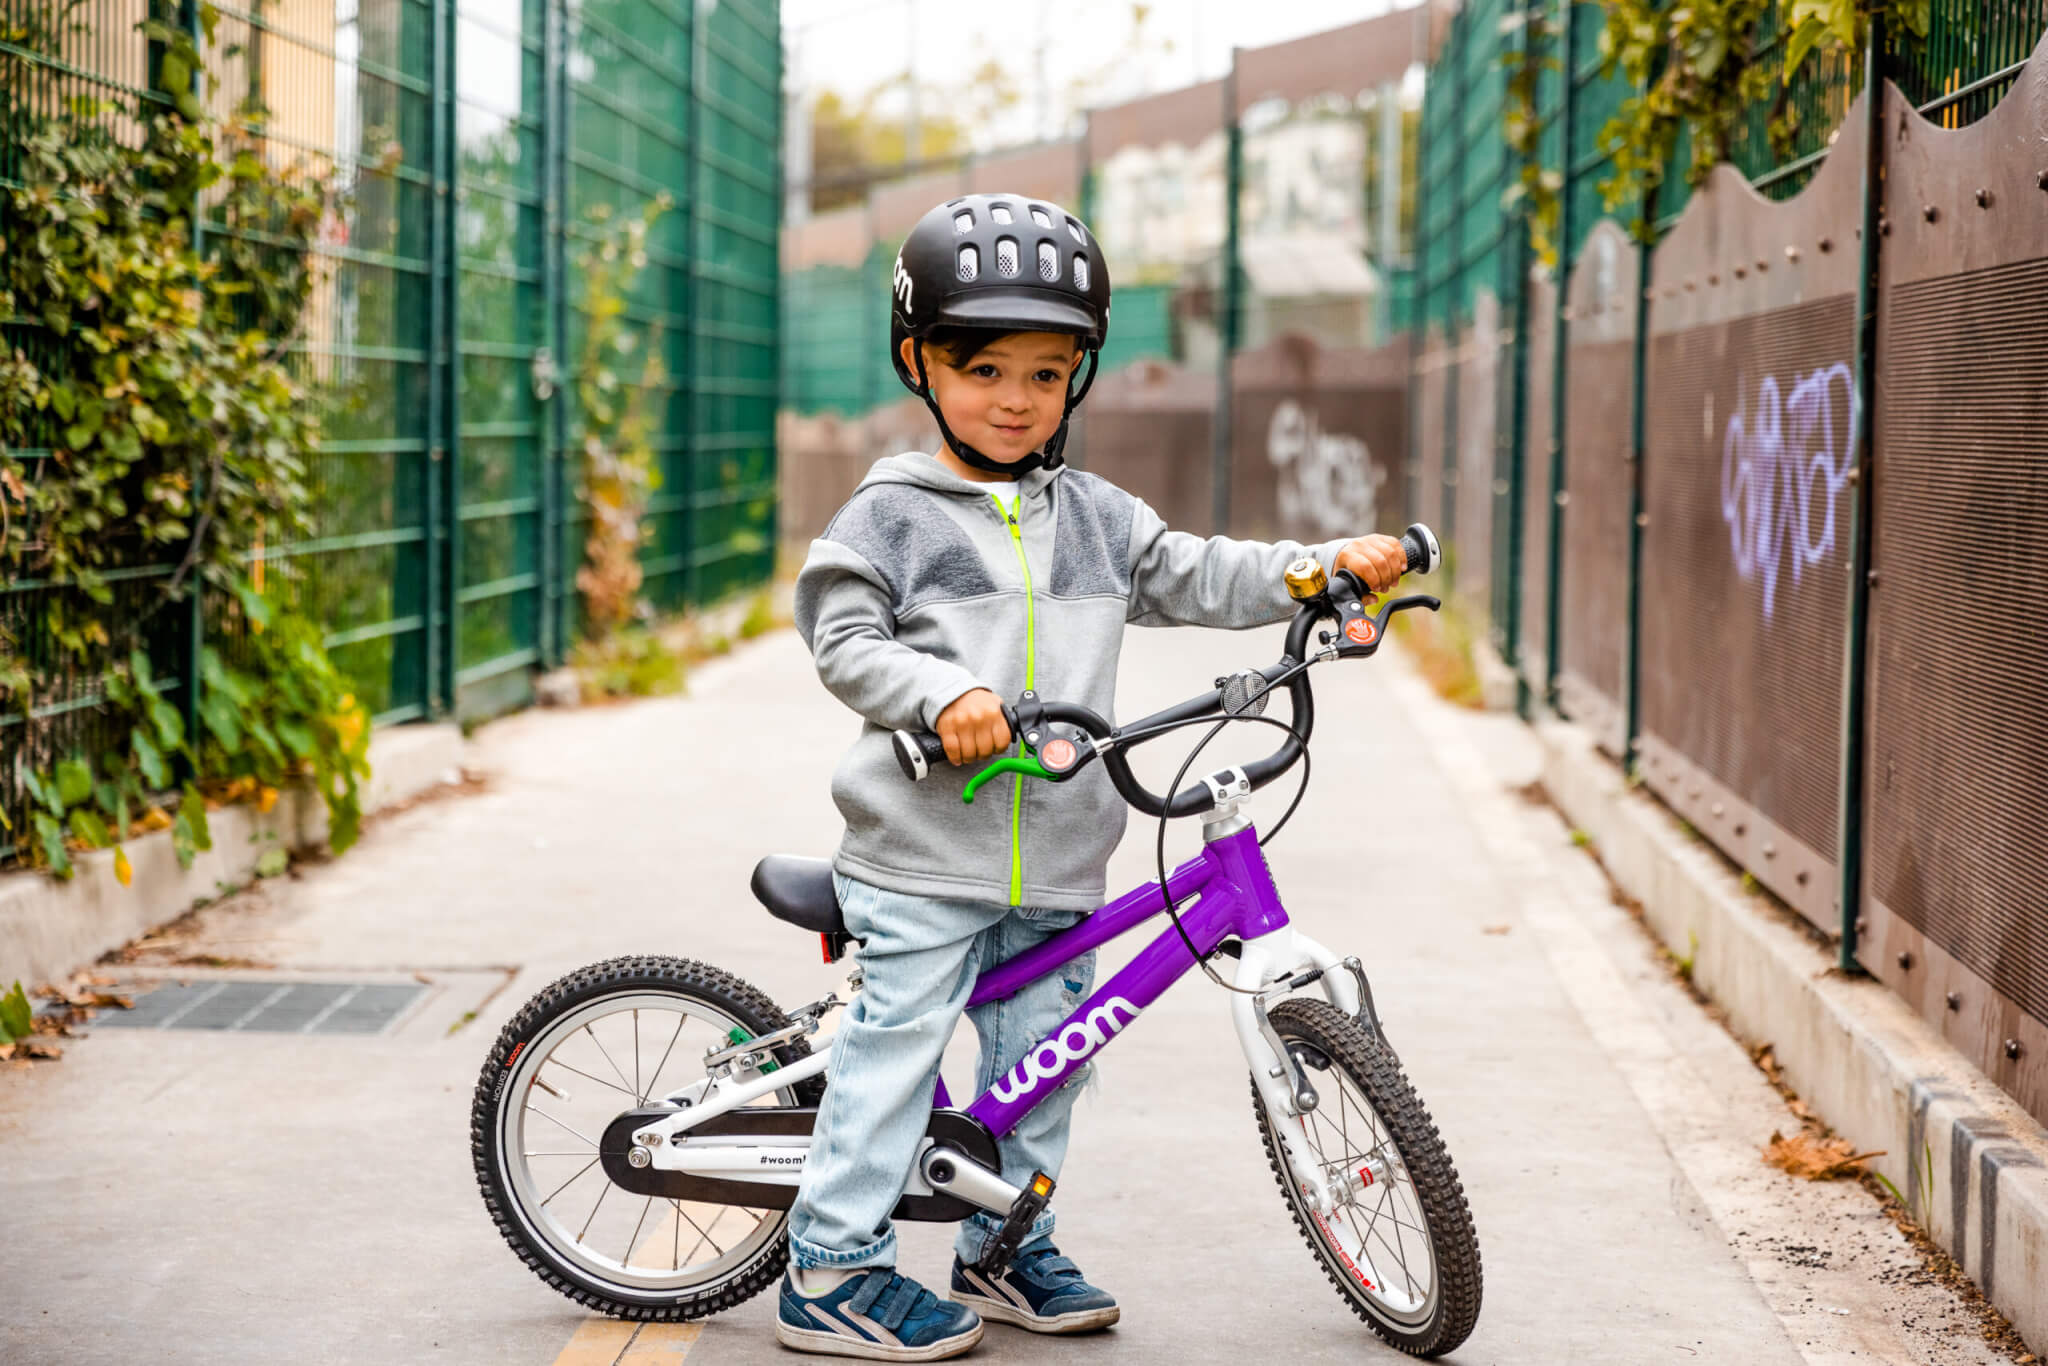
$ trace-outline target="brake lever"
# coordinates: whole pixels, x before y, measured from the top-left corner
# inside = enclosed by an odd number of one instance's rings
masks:
[[[1085,734],[1063,735],[1047,726],[1044,731],[1033,729],[1028,734],[1042,737],[1042,743],[1036,745],[1020,736],[1021,754],[1004,756],[995,760],[972,777],[963,788],[962,797],[964,803],[971,804],[980,788],[999,775],[1013,772],[1054,782],[1064,781],[1097,753],[1093,739]]]
[[[1376,615],[1365,612],[1361,598],[1333,597],[1332,604],[1336,611],[1339,629],[1335,635],[1325,632],[1319,637],[1323,644],[1334,646],[1338,658],[1361,658],[1375,653],[1384,635],[1387,622],[1398,612],[1420,607],[1435,611],[1441,608],[1441,600],[1432,595],[1412,595],[1384,602]]]

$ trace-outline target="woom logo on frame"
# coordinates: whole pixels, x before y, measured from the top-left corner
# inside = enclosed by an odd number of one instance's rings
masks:
[[[1007,1104],[1029,1094],[1042,1082],[1060,1074],[1069,1064],[1078,1063],[1091,1056],[1141,1012],[1121,996],[1112,998],[1070,1022],[1040,1043],[1003,1077],[994,1082],[989,1091],[998,1100]]]

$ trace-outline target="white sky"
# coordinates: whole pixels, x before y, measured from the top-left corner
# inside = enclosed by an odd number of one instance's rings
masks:
[[[790,52],[790,89],[832,89],[853,96],[910,67],[924,84],[957,83],[959,75],[995,55],[1017,76],[1027,92],[1023,111],[974,139],[978,148],[1012,145],[1066,132],[1054,125],[1067,82],[1101,67],[1129,39],[1131,6],[1123,0],[1033,0],[1030,4],[968,3],[964,0],[782,0],[782,24]],[[1384,0],[1155,0],[1147,27],[1155,46],[1170,42],[1172,48],[1123,65],[1084,100],[1087,105],[1111,104],[1217,77],[1228,68],[1232,46],[1261,46],[1356,22],[1394,7]],[[1040,125],[1033,91],[1040,43],[1053,116]]]

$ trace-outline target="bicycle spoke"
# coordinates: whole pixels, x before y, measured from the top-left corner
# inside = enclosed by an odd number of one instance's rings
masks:
[[[688,1020],[688,1013],[679,1013],[676,1028],[654,1072],[648,1079],[648,1092],[650,1096],[658,1093],[658,1080],[683,1026]]]
[[[630,1267],[632,1258],[638,1249],[640,1232],[654,1197],[650,1195],[643,1206],[642,1213],[636,1223],[633,1233],[629,1239],[625,1264]]]
[[[632,1011],[634,1050],[634,1092],[637,1100],[644,1102],[645,1096],[640,1087],[640,1051],[638,1022],[640,1010],[636,1007]]]
[[[598,1143],[579,1132],[548,1112],[535,1105],[529,1103],[525,1108],[527,1112],[535,1114],[547,1119],[594,1149],[599,1147]]]
[[[550,1055],[542,1064],[542,1066],[552,1065],[557,1066],[615,1091],[632,1096],[638,1101],[642,1098],[635,1092],[575,1067],[560,1060],[558,1056]]]
[[[540,1202],[543,1208],[554,1198],[597,1164],[600,1159],[593,1158]]]
[[[625,1075],[586,1023],[583,1027],[583,1032],[588,1035],[623,1084],[627,1081]],[[637,1100],[641,1099],[640,1094],[636,1091],[629,1091]]]
[[[608,1180],[603,1188],[582,1228],[577,1235],[577,1242],[582,1243],[606,1196],[613,1187]]]

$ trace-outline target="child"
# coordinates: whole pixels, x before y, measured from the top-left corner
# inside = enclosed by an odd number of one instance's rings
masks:
[[[895,264],[892,340],[899,377],[930,406],[944,442],[935,454],[907,453],[879,460],[811,548],[796,585],[795,620],[827,688],[865,720],[831,785],[846,824],[833,880],[866,980],[840,1027],[808,1163],[790,1221],[792,1267],[779,1295],[778,1340],[798,1350],[897,1361],[940,1360],[972,1349],[987,1317],[1039,1332],[1072,1332],[1115,1323],[1118,1305],[1054,1247],[1049,1209],[999,1278],[975,1266],[999,1221],[979,1214],[961,1226],[947,1300],[898,1273],[891,1217],[924,1131],[940,1059],[980,970],[1031,948],[1103,903],[1106,864],[1129,814],[1098,765],[1050,791],[992,783],[970,807],[959,799],[968,776],[1013,742],[1000,707],[1027,689],[1109,715],[1125,623],[1251,628],[1291,614],[1282,569],[1306,552],[1384,592],[1406,568],[1400,543],[1383,535],[1307,548],[1170,532],[1146,503],[1097,476],[1061,467],[1069,416],[1087,391],[1108,323],[1110,282],[1088,228],[1054,205],[1017,195],[971,195],[931,210],[912,230]],[[1009,998],[971,1011],[981,1042],[977,1089],[987,1088],[1087,997],[1093,982],[1092,952]],[[1022,1186],[1036,1171],[1058,1176],[1083,1068],[999,1143],[1005,1179]],[[913,784],[896,767],[892,730],[935,730],[954,766]]]

